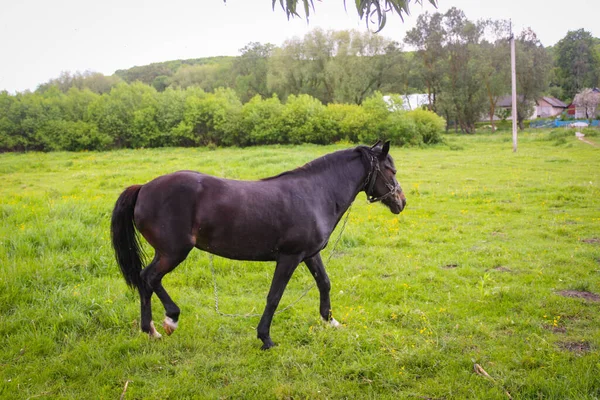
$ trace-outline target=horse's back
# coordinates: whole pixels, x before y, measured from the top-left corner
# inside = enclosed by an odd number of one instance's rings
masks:
[[[176,247],[187,248],[195,247],[227,257],[241,259],[272,259],[281,231],[281,195],[268,184],[264,184],[259,181],[238,181],[219,178],[193,171],[180,171],[159,177],[144,185],[140,191],[135,211],[135,222],[137,227],[152,246],[164,252]]]
[[[194,246],[218,255],[235,259],[258,260],[273,260],[280,253],[294,253],[305,250],[311,252],[320,250],[329,235],[319,226],[321,222],[309,193],[298,187],[298,182],[291,182],[284,179],[263,181],[242,181],[219,178],[192,171],[181,171],[159,177],[143,186],[140,192],[135,212],[136,225],[144,237],[156,248],[166,243],[166,247],[172,247],[179,243],[183,246]]]

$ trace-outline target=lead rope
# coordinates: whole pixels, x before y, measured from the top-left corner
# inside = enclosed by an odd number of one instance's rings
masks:
[[[213,263],[213,255],[209,253],[209,262],[212,274],[215,302],[215,310],[217,314],[227,317],[240,317],[242,318],[259,317],[263,314],[250,313],[242,314],[233,314],[221,312],[219,306],[218,290],[215,271]],[[339,234],[326,261],[328,264],[334,254],[343,232],[346,226],[350,213],[352,205],[350,205],[344,220]],[[314,282],[309,286],[308,286],[298,298],[284,308],[275,312],[274,315],[282,313],[296,305],[312,288],[316,286]]]

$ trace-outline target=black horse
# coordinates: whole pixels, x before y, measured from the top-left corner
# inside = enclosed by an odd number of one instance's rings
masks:
[[[160,337],[152,321],[151,298],[155,292],[167,312],[162,328],[170,335],[177,326],[180,309],[171,299],[161,282],[162,278],[182,262],[194,247],[229,259],[260,261],[277,261],[264,312],[257,327],[257,337],[263,341],[263,350],[275,345],[270,337],[270,328],[273,316],[288,282],[297,266],[303,261],[314,277],[320,293],[320,316],[334,326],[339,326],[331,314],[330,299],[330,282],[319,253],[327,245],[330,235],[359,192],[365,191],[370,202],[382,201],[394,214],[400,213],[406,205],[406,199],[395,177],[396,171],[393,160],[389,153],[389,142],[379,142],[371,147],[361,146],[328,154],[294,170],[258,181],[241,181],[224,179],[189,171],[181,171],[159,177],[143,185],[131,185],[119,196],[112,214],[111,235],[117,261],[127,284],[138,289],[141,301],[141,329],[152,337]],[[155,250],[154,259],[143,269],[141,248],[136,228]]]

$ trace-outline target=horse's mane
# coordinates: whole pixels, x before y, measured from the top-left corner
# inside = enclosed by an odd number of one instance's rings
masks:
[[[261,179],[262,181],[266,181],[288,176],[308,175],[317,172],[321,172],[330,168],[330,167],[339,165],[339,160],[345,158],[343,157],[358,151],[361,155],[367,169],[370,165],[369,155],[373,154],[373,150],[366,146],[358,146],[358,147],[351,149],[340,150],[323,156],[313,160],[299,167],[292,170],[286,171],[274,176]]]

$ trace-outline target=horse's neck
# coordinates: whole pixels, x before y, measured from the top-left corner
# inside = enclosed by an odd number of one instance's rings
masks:
[[[328,210],[332,209],[331,205],[335,203],[335,217],[340,217],[352,203],[360,191],[364,190],[364,184],[368,174],[360,152],[352,150],[332,154],[335,158],[316,160],[296,170],[284,173],[274,177],[262,180],[266,182],[278,182],[285,181],[292,182],[294,188],[303,194],[299,196],[304,197],[308,193],[322,200],[311,203],[315,206],[321,205]]]
[[[363,190],[365,180],[367,174],[360,154],[356,152],[348,154],[349,160],[340,160],[338,167],[331,168],[323,173],[321,177],[323,184],[324,195],[329,199],[334,200],[340,211],[340,216],[344,213],[354,200],[359,192]]]

